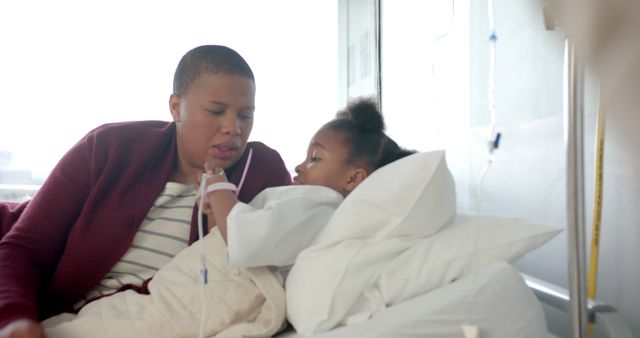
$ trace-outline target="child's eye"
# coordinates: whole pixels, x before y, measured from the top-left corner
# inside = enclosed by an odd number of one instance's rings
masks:
[[[315,152],[311,155],[310,160],[312,162],[316,162],[320,160],[320,159]]]

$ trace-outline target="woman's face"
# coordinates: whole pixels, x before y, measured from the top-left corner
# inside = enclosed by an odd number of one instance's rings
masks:
[[[170,109],[177,128],[178,155],[179,161],[176,176],[184,180],[192,180],[202,171],[205,162],[209,162],[215,167],[227,168],[232,165],[242,156],[253,125],[253,116],[255,108],[255,83],[250,79],[236,75],[204,73],[189,86],[187,92],[182,96],[172,95],[170,99]]]
[[[349,151],[346,145],[345,135],[328,128],[322,128],[315,134],[310,143],[305,161],[298,165],[295,169],[297,176],[293,178],[295,184],[316,185],[326,186],[335,190],[346,196],[350,190],[347,187],[349,183],[354,166],[349,163]]]

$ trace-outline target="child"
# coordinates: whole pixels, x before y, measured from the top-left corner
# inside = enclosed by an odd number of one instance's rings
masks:
[[[374,102],[362,99],[352,103],[333,120],[323,126],[313,137],[310,143],[305,161],[297,166],[293,184],[320,186],[315,188],[302,189],[296,188],[283,188],[269,189],[250,204],[239,203],[232,192],[222,189],[210,189],[207,195],[210,215],[228,246],[229,265],[234,267],[279,266],[286,272],[293,263],[298,253],[312,243],[315,236],[327,222],[337,205],[369,175],[375,170],[389,163],[413,153],[403,149],[384,133],[384,121]],[[211,175],[207,182],[209,186],[227,181],[223,175]],[[263,218],[258,232],[255,223],[247,219],[254,213],[260,213]],[[272,210],[268,222],[264,221],[265,209]],[[322,207],[328,209],[320,216]],[[322,219],[310,222],[311,217]],[[260,203],[258,209],[251,206]],[[310,215],[309,209],[317,210]],[[294,205],[287,205],[292,199]]]
[[[266,189],[248,204],[239,202],[221,169],[209,170],[206,194],[207,213],[217,224],[203,240],[184,250],[160,271],[149,284],[150,295],[141,295],[131,291],[122,292],[93,302],[84,307],[76,317],[52,319],[44,323],[49,337],[139,337],[143,336],[164,337],[196,337],[200,313],[207,312],[202,322],[201,335],[224,337],[253,336],[272,336],[285,322],[283,275],[270,270],[275,266],[287,269],[301,250],[309,246],[344,198],[376,169],[411,153],[402,149],[384,133],[383,118],[372,101],[360,100],[351,104],[333,120],[323,126],[312,138],[305,161],[296,167],[295,186]],[[209,282],[199,293],[198,285],[201,281],[201,252],[205,256]]]

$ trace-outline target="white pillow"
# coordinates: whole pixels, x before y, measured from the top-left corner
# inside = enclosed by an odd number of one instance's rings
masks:
[[[369,293],[379,293],[386,305],[392,305],[448,284],[472,272],[499,261],[507,261],[512,262],[556,236],[562,230],[548,226],[532,223],[522,219],[482,215],[458,215],[453,223],[436,234],[421,241],[398,256],[380,271],[373,281]]]
[[[414,154],[391,163],[375,171],[348,195],[336,211],[315,243],[332,243],[349,239],[366,238],[373,240],[404,236],[427,236],[433,234],[454,217],[456,209],[456,201],[454,181],[446,164],[444,151],[434,151]]]
[[[320,234],[314,244],[300,253],[286,281],[287,295],[287,308],[289,319],[298,332],[309,334],[328,330],[346,320],[352,320],[354,310],[358,315],[363,305],[367,314],[373,311],[369,305],[356,304],[361,292],[369,287],[373,277],[393,259],[410,247],[417,238],[428,236],[436,232],[455,217],[455,189],[452,177],[447,167],[443,150],[424,153],[417,153],[396,161],[374,172],[350,194],[343,201]]]
[[[504,262],[498,262],[466,276],[455,282],[373,314],[371,320],[334,329],[326,333],[312,336],[319,338],[333,338],[356,337],[379,338],[399,337],[408,338],[463,337],[461,325],[474,325],[479,327],[480,337],[525,338],[536,338],[547,337],[547,327],[542,306],[521,276],[512,266]],[[299,334],[287,333],[278,338],[302,338]]]
[[[307,335],[329,330],[336,326],[366,320],[374,312],[387,306],[443,285],[463,276],[468,272],[495,261],[515,259],[554,236],[558,230],[513,219],[477,217],[461,217],[451,226],[456,210],[454,182],[445,162],[444,151],[418,153],[389,164],[375,172],[344,200],[314,244],[300,253],[286,281],[287,313],[289,320],[299,333]]]

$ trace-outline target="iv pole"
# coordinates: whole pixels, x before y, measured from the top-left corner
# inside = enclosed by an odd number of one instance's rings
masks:
[[[566,83],[564,115],[566,164],[567,212],[567,237],[571,322],[572,338],[586,338],[588,315],[586,286],[585,211],[584,186],[584,142],[583,137],[584,129],[583,125],[584,107],[584,66],[576,52],[575,44],[571,39],[567,39],[565,45],[565,77]],[[544,16],[544,23],[547,30],[552,31],[556,29],[556,22],[552,9],[546,5],[543,12]]]
[[[566,41],[566,66],[567,94],[565,112],[565,144],[567,160],[567,224],[569,281],[570,291],[571,325],[573,338],[582,338],[587,337],[587,320],[588,312],[587,307],[585,249],[585,202],[584,198],[583,119],[584,107],[583,103],[584,87],[584,66],[576,52],[575,44],[570,40]]]

